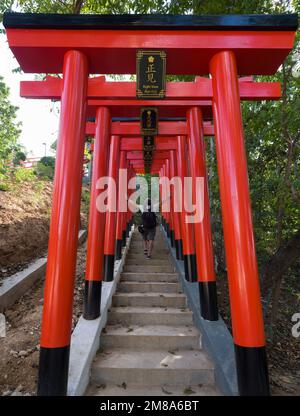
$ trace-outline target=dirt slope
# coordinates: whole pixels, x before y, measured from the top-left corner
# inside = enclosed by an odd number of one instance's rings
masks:
[[[52,183],[48,181],[36,181],[32,182],[12,183],[8,191],[0,191],[0,279],[24,268],[30,261],[43,255],[46,249],[48,240],[49,220],[51,205]]]

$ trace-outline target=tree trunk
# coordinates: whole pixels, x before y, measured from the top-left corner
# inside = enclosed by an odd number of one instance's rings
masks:
[[[290,253],[286,253],[286,258],[282,258],[282,251],[285,252],[286,244],[282,242],[283,236],[283,227],[287,196],[289,182],[290,182],[291,169],[294,150],[294,142],[290,139],[286,114],[287,102],[287,82],[288,76],[285,64],[283,64],[282,69],[283,78],[282,81],[282,101],[281,122],[282,138],[288,142],[286,165],[283,179],[281,185],[279,185],[277,202],[278,206],[277,217],[276,243],[277,251],[270,259],[263,280],[264,292],[265,296],[270,290],[272,294],[272,308],[269,314],[270,319],[269,321],[270,327],[275,327],[279,307],[279,302],[281,286],[283,279],[283,275],[297,258],[300,255],[297,252],[297,247],[295,247],[295,259],[293,258],[293,248],[291,248],[292,253]],[[292,258],[288,256],[292,254]],[[274,268],[274,264],[275,262],[275,271]],[[274,329],[273,333],[275,333],[275,328]]]
[[[281,276],[299,259],[300,255],[300,228],[292,237],[291,239],[281,245],[275,253],[270,259],[265,267],[265,270],[263,276],[263,292],[265,296],[271,288],[275,286],[275,282],[279,280],[281,281]]]
[[[84,0],[75,0],[73,6],[73,13],[76,14],[80,14],[81,9],[83,6]]]

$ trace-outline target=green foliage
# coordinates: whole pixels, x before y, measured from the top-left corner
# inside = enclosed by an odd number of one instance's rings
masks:
[[[57,140],[56,140],[51,144],[50,149],[51,149],[55,151],[56,151],[57,147]]]
[[[3,77],[0,76],[0,109],[1,107],[0,116],[0,173],[4,174],[9,171],[9,164],[12,160],[14,158],[14,154],[19,151],[20,147],[18,144],[18,140],[20,132],[20,123],[16,123],[16,117],[17,107],[13,106],[9,101],[9,90],[3,81]]]
[[[36,175],[40,178],[49,179],[53,179],[54,177],[54,167],[52,166],[42,164],[44,163],[38,162],[36,168],[35,166],[35,171]]]
[[[84,13],[107,14],[119,14],[123,13],[134,14],[217,14],[225,13],[226,14],[243,13],[265,13],[269,11],[271,6],[274,2],[270,0],[247,0],[242,1],[238,0],[144,0],[140,1],[132,0],[127,0],[122,2],[118,0],[22,0],[14,1],[12,0],[6,0],[3,10],[11,8],[12,4],[15,6],[18,5],[21,10],[25,12],[54,13]]]
[[[8,183],[1,183],[0,181],[0,191],[8,191],[10,188]]]
[[[45,156],[40,159],[40,163],[46,166],[49,166],[53,168],[55,167],[55,158],[51,156]]]
[[[41,158],[41,159],[37,164],[36,168],[35,169],[35,174],[40,178],[48,179],[52,179],[54,178],[55,164],[55,158],[51,156],[46,156]]]
[[[18,182],[31,182],[35,180],[36,178],[34,171],[32,168],[23,168],[19,167],[21,168],[17,168],[14,173],[14,177],[17,183]]]
[[[0,20],[2,20],[2,16],[5,11],[10,10],[15,2],[14,0],[1,0],[0,5]]]
[[[81,200],[87,205],[89,205],[90,199],[90,189],[87,187],[83,187],[82,190]]]
[[[26,159],[26,155],[23,150],[19,149],[21,150],[18,150],[15,154],[13,161],[14,166],[19,166],[21,161],[25,161]]]

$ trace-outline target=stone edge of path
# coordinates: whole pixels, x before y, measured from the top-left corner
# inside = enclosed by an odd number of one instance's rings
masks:
[[[46,267],[47,261],[47,257],[43,257],[38,259],[31,263],[29,265],[27,268],[17,273],[6,278],[5,279],[0,287],[0,314],[6,309],[14,304],[37,280],[44,278]],[[87,235],[87,230],[80,230],[78,234],[78,243],[81,244],[83,243]]]
[[[94,320],[86,320],[81,316],[73,332],[71,339],[70,359],[69,368],[68,387],[67,396],[83,396],[89,384],[91,364],[99,348],[100,342],[100,335],[102,330],[106,324],[107,320],[107,314],[112,302],[112,297],[116,290],[117,285],[119,281],[133,232],[132,228],[121,258],[123,259],[115,261],[114,278],[112,282],[102,282],[101,305],[101,313],[100,317]]]
[[[215,372],[216,384],[221,393],[228,396],[238,396],[237,380],[235,358],[233,339],[228,329],[220,315],[218,321],[207,321],[201,317],[200,308],[198,282],[187,282],[185,278],[183,261],[177,261],[175,249],[171,247],[170,243],[162,226],[161,229],[170,250],[172,261],[180,277],[182,288],[184,292],[187,296],[188,304],[193,313],[193,317],[194,323],[202,335],[202,343],[203,347],[213,361],[215,368]]]

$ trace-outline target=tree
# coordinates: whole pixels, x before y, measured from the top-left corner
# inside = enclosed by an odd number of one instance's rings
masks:
[[[36,175],[41,178],[52,179],[53,179],[54,175],[55,167],[55,158],[51,156],[44,156],[46,157],[42,157],[40,161],[38,162],[36,167],[35,170]]]
[[[53,168],[55,167],[55,158],[51,156],[45,156],[40,159],[40,163],[44,165],[45,166],[49,166]]]
[[[3,77],[0,76],[0,109],[1,107],[0,116],[0,175],[6,174],[8,171],[8,167],[9,163],[13,160],[15,153],[21,149],[18,143],[18,139],[20,134],[20,123],[16,122],[18,108],[12,105],[9,100],[9,90],[3,81]]]
[[[15,155],[13,161],[14,166],[20,165],[20,162],[26,160],[26,152],[25,150],[21,145],[19,150],[15,152]]]

